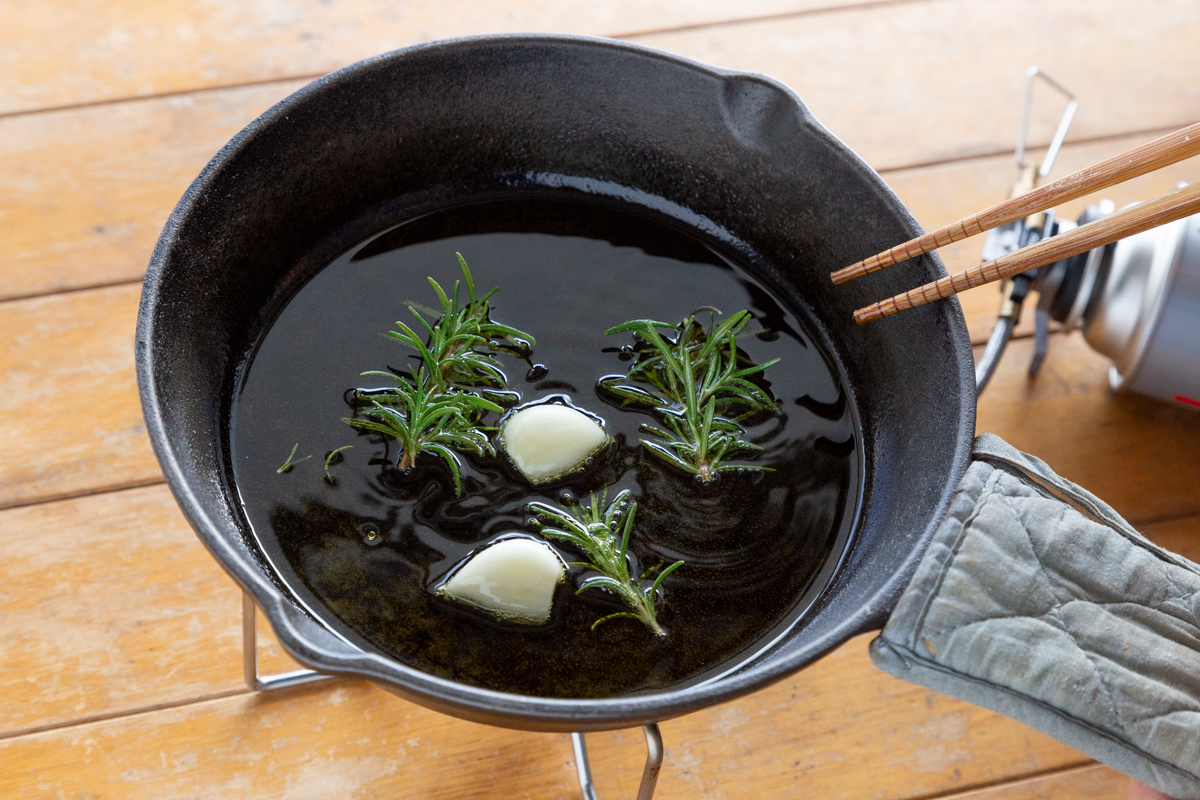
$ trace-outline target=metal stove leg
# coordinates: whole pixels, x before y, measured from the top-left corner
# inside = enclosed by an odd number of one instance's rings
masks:
[[[251,595],[243,591],[242,613],[243,617],[243,656],[244,678],[250,688],[257,691],[269,691],[289,688],[336,677],[307,669],[302,669],[276,675],[260,676],[257,670],[256,617],[256,605]]]
[[[656,723],[650,723],[643,727],[647,745],[647,758],[637,796],[637,800],[651,800],[655,791],[657,780],[662,766],[664,752],[660,730]],[[592,779],[583,733],[572,733],[571,737],[575,756],[578,780],[584,800],[598,800]]]
[[[1035,313],[1035,350],[1028,367],[1029,376],[1037,376],[1048,352],[1048,326],[1050,318],[1048,312],[1038,307]]]

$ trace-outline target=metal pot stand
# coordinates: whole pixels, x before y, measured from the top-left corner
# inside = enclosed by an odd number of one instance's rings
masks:
[[[339,678],[307,668],[272,675],[262,675],[258,672],[257,659],[256,618],[257,606],[252,596],[243,589],[242,598],[242,639],[244,680],[251,690],[259,692],[278,691]],[[664,758],[664,748],[658,723],[649,723],[642,726],[647,745],[647,757],[637,795],[635,800],[652,800]],[[573,732],[571,736],[579,785],[584,800],[598,800],[592,777],[583,733]]]

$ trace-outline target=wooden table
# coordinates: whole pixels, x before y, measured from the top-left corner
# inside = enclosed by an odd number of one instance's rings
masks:
[[[0,797],[175,798],[574,798],[578,794],[568,737],[490,729],[429,712],[361,682],[340,681],[272,696],[253,695],[240,680],[240,593],[195,539],[164,486],[142,423],[133,370],[133,333],[142,273],[161,225],[184,188],[221,144],[256,115],[313,77],[362,57],[428,39],[490,31],[547,30],[617,36],[718,65],[767,73],[792,85],[824,123],[880,171],[926,227],[939,226],[1004,197],[1016,173],[1011,159],[1025,68],[1038,63],[1083,101],[1058,169],[1059,175],[1200,118],[1200,5],[1191,0],[874,0],[721,0],[327,1],[136,0],[108,3],[48,0],[0,5],[0,580]],[[862,636],[800,674],[747,698],[667,723],[661,798],[1124,798],[1128,779],[1007,718],[895,680],[871,666]],[[1027,319],[979,409],[979,430],[994,431],[1102,496],[1151,537],[1195,559],[1200,555],[1200,414],[1107,390],[1107,363],[1075,335],[1053,335],[1049,358],[1036,381],[1024,374],[1032,347]],[[640,731],[589,737],[601,797],[632,797],[644,759]],[[1122,204],[1200,178],[1196,159],[1104,194]],[[975,343],[985,340],[997,305],[997,290],[985,287],[963,297]],[[974,263],[981,243],[972,241],[943,252],[951,271]],[[1032,140],[1047,143],[1058,112],[1044,96]],[[264,668],[285,669],[287,659],[264,633]]]

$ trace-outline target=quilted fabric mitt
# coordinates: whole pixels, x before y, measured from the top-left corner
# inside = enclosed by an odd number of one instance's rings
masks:
[[[884,631],[870,646],[874,663],[892,675],[1008,715],[1180,800],[1200,800],[1200,567],[1147,541],[1102,501],[1052,472],[1043,462],[1019,452],[995,436],[983,434],[975,442],[975,456],[944,519]]]

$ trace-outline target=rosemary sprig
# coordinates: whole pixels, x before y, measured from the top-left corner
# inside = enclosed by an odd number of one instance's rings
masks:
[[[493,354],[500,352],[526,352],[535,342],[534,338],[514,328],[491,321],[489,299],[496,289],[477,298],[472,276],[462,254],[457,254],[464,281],[456,281],[450,295],[432,278],[428,279],[441,302],[442,316],[432,324],[410,303],[409,309],[427,335],[424,339],[405,323],[397,321],[398,330],[388,333],[417,351],[419,359],[404,375],[388,371],[364,371],[363,376],[383,376],[395,382],[395,388],[380,390],[356,389],[355,398],[371,402],[359,412],[364,418],[343,418],[344,422],[359,429],[380,433],[401,443],[396,465],[401,471],[411,469],[422,452],[442,457],[452,472],[457,494],[462,494],[461,469],[456,452],[496,455],[481,423],[484,412],[503,412],[500,403],[512,403],[519,399],[518,393],[507,391],[507,378]],[[467,304],[459,308],[460,292],[465,282]]]
[[[277,470],[277,474],[283,474],[291,470],[296,465],[311,458],[313,456],[309,455],[293,461],[296,451],[298,448],[298,441],[293,447],[289,455],[282,465]]]
[[[779,362],[779,358],[757,366],[738,350],[736,338],[752,318],[748,311],[740,311],[716,325],[717,310],[712,308],[707,329],[691,315],[677,325],[648,319],[631,320],[606,331],[606,336],[633,331],[637,356],[625,376],[602,377],[598,386],[627,404],[646,406],[658,417],[663,427],[646,424],[640,428],[656,440],[642,439],[642,444],[654,455],[673,466],[698,476],[704,483],[713,480],[719,472],[734,470],[766,470],[770,468],[752,464],[726,463],[728,459],[762,448],[743,439],[745,432],[738,422],[761,412],[777,413],[778,409],[768,393],[748,379]],[[660,333],[660,328],[674,333],[674,339]]]
[[[501,406],[471,393],[456,391],[437,391],[423,366],[411,378],[386,372],[367,372],[362,375],[377,375],[391,377],[399,385],[390,393],[388,405],[374,399],[372,406],[360,412],[369,419],[343,418],[345,422],[359,429],[381,433],[398,441],[402,445],[396,468],[405,471],[414,466],[417,457],[424,451],[441,457],[449,467],[454,478],[457,495],[462,493],[460,465],[454,451],[469,451],[479,455],[495,456],[495,450],[477,420],[481,411],[502,412]]]
[[[530,509],[538,516],[533,521],[545,536],[569,542],[583,551],[588,559],[583,565],[599,574],[583,581],[576,594],[589,589],[605,589],[621,597],[632,610],[603,616],[592,624],[593,629],[606,621],[622,617],[634,618],[644,623],[660,638],[668,635],[656,620],[656,603],[663,580],[685,562],[678,561],[662,570],[647,588],[642,585],[657,568],[648,569],[636,583],[629,574],[628,547],[638,504],[629,502],[630,491],[624,489],[602,513],[597,495],[591,496],[589,505],[574,505],[564,509],[541,502],[530,503]]]

